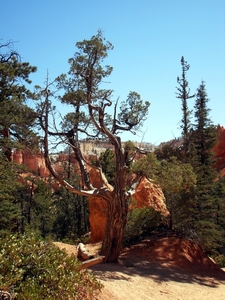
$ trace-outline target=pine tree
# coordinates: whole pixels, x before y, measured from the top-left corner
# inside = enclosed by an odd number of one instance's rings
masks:
[[[183,140],[184,161],[187,162],[187,157],[189,142],[189,134],[191,126],[190,117],[191,119],[191,112],[188,107],[188,99],[192,99],[195,95],[190,95],[190,89],[188,85],[188,82],[186,78],[186,74],[190,67],[190,65],[185,61],[183,55],[181,58],[182,73],[181,77],[177,77],[177,82],[179,85],[177,88],[177,98],[181,99],[182,103],[182,107],[183,117],[181,121],[182,136]]]
[[[213,156],[212,149],[216,142],[216,129],[209,117],[210,110],[207,106],[208,101],[209,101],[205,87],[205,83],[202,81],[197,91],[196,97],[195,110],[195,116],[196,122],[193,135],[195,148],[198,162],[201,165],[206,165],[212,167],[212,162]]]
[[[34,149],[35,144],[37,146],[38,138],[34,131],[36,114],[34,110],[26,105],[26,100],[33,97],[33,95],[27,87],[31,82],[29,75],[36,71],[36,67],[32,66],[27,62],[22,62],[19,54],[13,50],[13,44],[11,41],[4,44],[0,44],[0,103],[1,107],[0,114],[0,147],[4,152],[9,160],[11,160],[12,152],[12,148],[19,148],[23,147]]]
[[[54,198],[54,202],[55,220],[53,226],[53,233],[57,239],[64,240],[66,239],[71,241],[83,235],[88,232],[88,221],[89,215],[88,206],[88,202],[87,198],[82,196],[71,193],[63,187],[61,187],[60,190],[55,193]]]
[[[20,218],[20,207],[17,200],[17,190],[20,186],[20,183],[18,181],[18,175],[15,169],[13,164],[7,160],[4,154],[0,150],[0,238],[12,232],[18,231],[18,225]]]
[[[83,235],[89,231],[89,215],[88,202],[87,197],[71,193],[64,187],[62,186],[59,190],[55,191],[53,198],[54,198],[53,205],[53,209],[55,217],[52,232],[55,237],[60,240],[67,240],[71,241]],[[64,170],[61,174],[72,184],[79,186],[80,182],[79,170],[75,165],[71,163],[71,155],[69,149],[69,156],[68,161],[63,162],[62,166]]]
[[[199,237],[201,242],[207,251],[212,251],[213,248],[217,248],[222,242],[223,238],[221,228],[218,223],[216,218],[219,204],[221,198],[216,198],[214,193],[215,185],[215,181],[217,174],[213,168],[214,158],[212,150],[216,142],[216,129],[209,117],[210,110],[207,106],[209,100],[207,94],[204,81],[202,82],[197,90],[195,108],[195,115],[196,123],[190,139],[192,146],[192,164],[197,177],[197,183],[195,191],[195,198],[194,227]]]
[[[114,152],[110,149],[105,150],[107,151],[101,153],[99,159],[101,167],[103,172],[106,176],[109,183],[112,184],[114,183],[115,177],[115,156]]]
[[[26,178],[30,184],[25,184],[19,189],[17,193],[18,197],[18,201],[20,202],[21,212],[21,231],[23,232],[28,229],[33,230],[39,233],[44,237],[51,234],[54,220],[54,214],[51,188],[41,179],[33,178],[29,176]]]

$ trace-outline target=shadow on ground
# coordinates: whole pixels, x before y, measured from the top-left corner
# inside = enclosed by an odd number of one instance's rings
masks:
[[[158,283],[162,282],[166,282],[193,283],[206,286],[208,287],[215,288],[220,284],[225,284],[225,274],[222,270],[218,269],[218,271],[213,270],[213,271],[208,270],[200,269],[199,270],[197,266],[193,266],[192,270],[184,270],[178,267],[171,266],[167,263],[152,262],[144,260],[141,260],[136,257],[129,256],[129,258],[123,258],[119,260],[119,263],[115,264],[101,264],[93,266],[90,268],[99,279],[104,281],[109,280],[131,280],[130,278],[133,276],[138,276],[148,278]]]

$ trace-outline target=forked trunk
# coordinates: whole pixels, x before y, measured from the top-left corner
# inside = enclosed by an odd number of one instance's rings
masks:
[[[125,161],[125,156],[121,146],[120,138],[115,142],[116,163],[115,182],[114,189],[112,193],[110,201],[107,202],[108,206],[106,228],[103,242],[101,254],[105,256],[105,262],[109,263],[112,262],[116,262],[118,259],[121,251],[127,219],[128,205],[127,197],[125,192],[126,190],[126,185],[127,169]]]
[[[119,196],[117,195],[112,202],[108,204],[107,220],[106,227],[105,236],[102,247],[101,254],[105,256],[105,262],[109,263],[116,262],[118,259],[121,251],[127,219],[127,213],[128,207],[127,202],[124,195]]]

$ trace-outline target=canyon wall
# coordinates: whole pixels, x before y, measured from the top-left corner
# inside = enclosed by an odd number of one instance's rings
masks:
[[[166,202],[161,188],[145,178],[143,178],[132,197],[132,203],[135,203],[135,207],[141,208],[142,207],[152,207],[156,210],[161,212],[165,216],[169,215],[165,202]],[[105,230],[107,206],[106,201],[98,197],[93,197],[89,199],[90,218],[89,216],[91,236],[90,242],[97,242],[102,240],[104,236]],[[26,165],[31,171],[36,173],[40,177],[46,178],[49,176],[49,172],[45,165],[45,161],[41,153],[34,155],[25,150],[24,152],[16,150],[13,153],[13,160],[17,163]],[[216,169],[220,171],[223,176],[225,176],[225,131],[224,127],[219,125],[217,129],[218,133],[218,140],[213,150],[217,159],[215,166]],[[52,155],[51,159],[52,159],[55,169],[60,173],[63,169],[63,164],[67,161],[68,163],[68,154],[63,153],[58,155]],[[92,184],[95,188],[101,187],[102,183],[97,169],[89,169],[89,172]],[[70,159],[71,163],[76,163],[75,157],[71,154]],[[58,187],[57,183],[54,187]],[[108,188],[113,189],[109,185]]]
[[[217,129],[218,135],[218,139],[216,144],[213,150],[215,154],[217,161],[215,165],[216,169],[222,171],[222,173],[224,173],[225,167],[225,128],[222,126],[218,125]]]

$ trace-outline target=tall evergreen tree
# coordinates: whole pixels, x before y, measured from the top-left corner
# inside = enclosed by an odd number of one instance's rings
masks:
[[[217,221],[217,214],[218,206],[221,206],[220,202],[222,198],[215,197],[215,191],[216,185],[215,181],[217,174],[215,170],[213,169],[214,157],[212,150],[216,142],[217,135],[215,126],[212,123],[209,117],[210,110],[207,106],[209,100],[207,94],[204,81],[203,80],[197,90],[195,108],[195,115],[196,123],[190,139],[192,146],[192,164],[197,177],[197,183],[195,193],[195,201],[194,224],[195,230],[198,234],[202,243],[206,250],[211,251],[212,248],[216,248],[222,244],[223,236],[221,228]]]
[[[188,99],[192,99],[195,95],[190,95],[190,90],[186,76],[187,71],[189,70],[190,66],[185,60],[183,56],[182,55],[181,60],[182,72],[181,77],[177,77],[177,83],[180,85],[176,88],[177,90],[177,95],[176,97],[182,101],[182,110],[183,116],[181,121],[181,125],[183,142],[184,160],[187,161],[187,157],[189,142],[189,135],[191,124],[190,120],[191,116],[191,112],[188,107]]]
[[[27,62],[22,62],[19,54],[13,48],[13,42],[10,41],[4,44],[0,44],[0,103],[1,107],[0,114],[0,149],[1,147],[10,161],[12,153],[11,149],[20,147],[23,145],[27,147],[33,148],[37,141],[37,137],[33,130],[33,127],[35,123],[36,114],[34,110],[26,105],[26,100],[32,97],[32,94],[27,87],[31,82],[29,75],[36,71],[36,67],[32,66]]]
[[[54,202],[55,220],[53,226],[53,233],[57,239],[62,240],[68,239],[69,240],[73,240],[88,232],[89,226],[89,217],[88,202],[87,198],[82,196],[70,193],[65,187],[61,187],[60,190],[55,193],[54,198]]]
[[[195,111],[195,119],[196,121],[194,127],[194,131],[193,135],[195,148],[198,164],[201,165],[212,166],[213,160],[212,162],[213,156],[212,149],[216,142],[216,129],[209,117],[210,110],[207,106],[209,101],[206,90],[203,80],[197,90],[195,106],[194,105]]]
[[[42,180],[28,176],[26,179],[29,183],[24,183],[17,191],[17,200],[20,205],[20,216],[19,228],[21,232],[25,232],[27,229],[36,231],[44,237],[51,234],[54,220],[54,213],[51,188]]]
[[[0,238],[10,233],[18,230],[18,225],[21,215],[20,206],[17,199],[17,190],[20,186],[18,179],[18,174],[15,169],[13,163],[9,162],[6,158],[4,154],[0,150]]]
[[[63,186],[58,190],[54,192],[53,199],[53,209],[55,217],[53,227],[53,234],[57,239],[62,240],[73,240],[76,238],[80,237],[89,231],[89,216],[88,201],[87,197],[80,195],[74,194],[69,191]],[[69,148],[69,154],[68,161],[65,160],[61,167],[62,167],[61,174],[69,183],[75,185],[79,188],[80,180],[79,171],[76,165],[71,162],[71,154]]]

